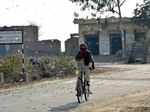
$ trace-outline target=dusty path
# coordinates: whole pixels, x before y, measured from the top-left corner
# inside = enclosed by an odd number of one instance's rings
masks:
[[[70,79],[51,81],[46,81],[38,84],[32,85],[26,87],[18,88],[17,90],[13,90],[9,92],[0,92],[0,112],[64,112],[71,111],[75,109],[84,107],[85,105],[89,105],[93,103],[94,102],[100,101],[102,104],[107,102],[114,98],[128,95],[136,92],[143,91],[150,88],[150,65],[112,65],[109,64],[105,65],[99,65],[97,66],[112,67],[117,68],[119,69],[109,72],[105,73],[102,75],[96,75],[92,76],[92,90],[94,94],[91,97],[89,102],[84,104],[80,105],[76,102],[75,91],[74,89],[75,85],[75,79]]]

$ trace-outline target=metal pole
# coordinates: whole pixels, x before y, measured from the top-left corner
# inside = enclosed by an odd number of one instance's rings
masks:
[[[25,71],[25,61],[24,48],[24,32],[22,30],[22,73],[25,78],[25,81],[28,83],[29,82],[28,75]]]
[[[24,42],[22,45],[22,72],[25,73],[25,69],[24,60]]]
[[[5,82],[4,77],[4,73],[0,73],[1,80],[0,83],[3,84]]]
[[[25,63],[24,59],[25,61],[24,56],[24,43],[22,43],[22,74],[24,78],[25,76],[25,66],[24,61]],[[26,80],[26,79],[25,78],[25,80]]]

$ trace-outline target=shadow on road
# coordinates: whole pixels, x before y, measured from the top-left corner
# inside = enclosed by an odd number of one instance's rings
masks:
[[[66,112],[70,110],[78,107],[79,106],[78,102],[74,102],[70,103],[67,103],[67,104],[56,107],[50,107],[49,111],[47,112]]]

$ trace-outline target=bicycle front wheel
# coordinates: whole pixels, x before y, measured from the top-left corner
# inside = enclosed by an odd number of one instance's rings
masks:
[[[76,96],[77,96],[78,103],[81,103],[83,99],[83,94],[84,90],[83,92],[82,82],[79,78],[77,84],[77,92]]]
[[[78,103],[81,103],[83,100],[83,92],[79,91],[77,91],[77,97]]]
[[[84,85],[84,93],[85,101],[88,101],[89,99],[89,85],[88,87],[87,82],[85,82]]]

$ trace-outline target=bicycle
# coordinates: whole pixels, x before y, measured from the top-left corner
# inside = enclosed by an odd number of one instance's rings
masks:
[[[77,94],[76,94],[78,102],[79,103],[81,103],[83,100],[83,95],[85,99],[85,101],[88,101],[89,97],[89,87],[88,82],[85,78],[85,72],[83,71],[79,72],[81,73],[80,76],[79,78],[78,76],[77,83],[76,87],[77,86],[76,88]]]

